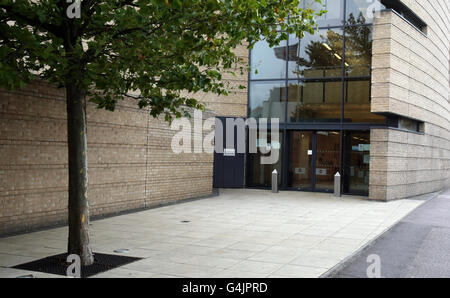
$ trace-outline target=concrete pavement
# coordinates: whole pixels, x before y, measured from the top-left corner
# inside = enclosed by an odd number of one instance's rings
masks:
[[[94,252],[113,254],[115,249],[130,249],[126,255],[140,257],[144,259],[98,275],[96,277],[224,277],[230,278],[249,277],[318,277],[357,251],[424,202],[417,200],[403,200],[386,203],[368,201],[361,197],[350,197],[336,198],[329,194],[296,192],[282,192],[276,195],[266,190],[221,190],[220,196],[95,221],[91,223],[91,240]],[[48,230],[0,239],[0,277],[13,277],[30,273],[40,277],[46,275],[9,268],[15,265],[64,252],[67,239],[67,227]]]

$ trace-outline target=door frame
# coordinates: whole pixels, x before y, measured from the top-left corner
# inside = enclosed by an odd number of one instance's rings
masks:
[[[333,193],[333,190],[316,189],[317,152],[317,133],[323,131],[332,132],[338,132],[338,130],[300,130],[296,129],[294,130],[288,130],[286,134],[286,149],[287,153],[286,155],[285,162],[283,162],[283,166],[282,171],[286,179],[284,186],[283,184],[283,189],[286,190],[305,191],[321,193]],[[312,133],[312,147],[313,155],[312,153],[311,174],[311,188],[302,188],[290,187],[288,186],[289,172],[289,167],[291,160],[290,161],[291,155],[291,136],[290,132],[308,132]],[[342,170],[340,168],[340,173]],[[342,152],[339,153],[342,154]]]

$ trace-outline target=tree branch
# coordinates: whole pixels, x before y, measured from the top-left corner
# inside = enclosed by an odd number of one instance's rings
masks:
[[[41,22],[37,15],[31,17],[32,13],[26,14],[21,10],[17,10],[14,5],[0,4],[0,8],[4,9],[10,18],[16,21],[21,21],[31,26],[38,28],[42,28],[54,35],[58,37],[62,37],[62,32],[60,27],[49,23]]]

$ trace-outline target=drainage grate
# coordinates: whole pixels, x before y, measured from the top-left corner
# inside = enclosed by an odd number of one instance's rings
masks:
[[[141,258],[116,255],[111,255],[98,253],[94,253],[94,264],[87,266],[81,266],[81,277],[89,277],[121,266],[143,259]],[[41,272],[65,276],[67,268],[70,264],[66,263],[68,253],[56,255],[38,260],[14,266],[11,268]]]

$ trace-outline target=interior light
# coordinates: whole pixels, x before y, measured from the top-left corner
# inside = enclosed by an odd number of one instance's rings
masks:
[[[332,51],[331,47],[327,44],[326,43],[322,43],[323,46],[330,51]]]

